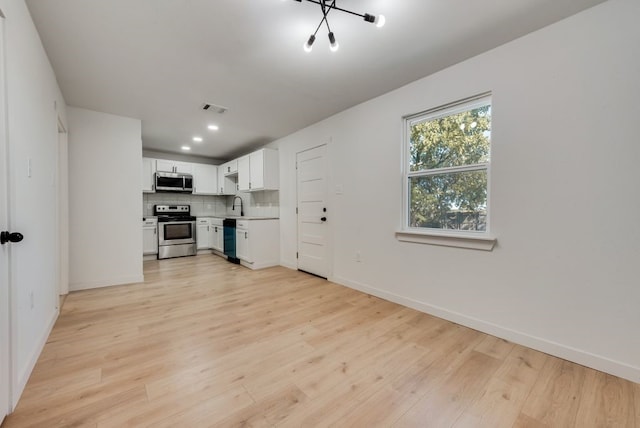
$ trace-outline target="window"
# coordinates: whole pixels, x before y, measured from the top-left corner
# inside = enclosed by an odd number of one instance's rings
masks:
[[[488,232],[488,176],[490,163],[491,109],[491,95],[485,94],[405,118],[405,208],[405,230],[423,231],[453,231],[453,234],[467,232],[483,235]]]

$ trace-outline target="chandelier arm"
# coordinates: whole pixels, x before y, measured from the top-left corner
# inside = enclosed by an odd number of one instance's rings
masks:
[[[351,14],[357,16],[364,18],[365,14],[361,14],[351,11],[335,6],[335,0],[334,0],[332,4],[327,8],[332,9],[333,9]],[[306,0],[309,2],[317,4],[322,6],[323,2],[315,0]]]

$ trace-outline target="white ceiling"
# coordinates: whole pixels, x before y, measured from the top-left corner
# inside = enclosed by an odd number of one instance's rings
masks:
[[[320,22],[320,7],[307,1],[279,0],[26,0],[54,69],[64,96],[68,105],[142,119],[143,148],[178,153],[185,143],[192,147],[191,154],[223,159],[233,157],[293,132],[352,106],[497,46],[604,1],[592,0],[337,0],[337,6],[360,13],[385,14],[387,25],[379,29],[358,17],[335,11],[329,15],[329,22],[340,45],[338,53],[329,52],[326,28],[320,30],[312,52],[304,53],[302,45]],[[201,111],[200,107],[205,101],[230,108],[226,114],[218,115]],[[219,124],[220,131],[207,131],[208,123]],[[201,144],[190,141],[196,134],[205,138]]]

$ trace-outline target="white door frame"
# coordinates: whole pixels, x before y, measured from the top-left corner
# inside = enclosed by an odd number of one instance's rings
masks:
[[[299,252],[300,238],[299,221],[298,206],[299,208],[298,191],[298,168],[297,163],[299,154],[325,146],[325,157],[326,159],[329,151],[329,143],[323,143],[297,151],[295,155],[296,169],[296,251]],[[331,220],[325,224],[326,228],[326,277],[328,280],[332,280],[333,270],[333,256],[332,246],[333,242],[331,230]],[[330,192],[329,191],[329,164],[327,161],[325,164],[326,190],[326,195],[327,217],[332,215],[331,205],[329,199]],[[296,257],[296,268],[299,269],[299,259]],[[330,138],[328,142],[332,142]]]
[[[68,133],[60,117],[58,117],[58,158],[56,183],[57,189],[57,207],[56,211],[58,228],[57,232],[58,252],[59,252],[58,259],[57,275],[58,281],[58,295],[67,295],[69,292],[69,217],[68,164]]]
[[[0,375],[0,425],[6,415],[12,411],[11,393],[14,377],[12,372],[11,355],[11,345],[12,345],[10,324],[11,320],[10,267],[10,244],[0,246]],[[0,230],[9,230],[8,185],[8,145],[6,83],[5,50],[5,17],[0,9],[0,211]]]

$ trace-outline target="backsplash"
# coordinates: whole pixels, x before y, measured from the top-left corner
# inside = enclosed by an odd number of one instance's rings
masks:
[[[233,211],[232,204],[235,196],[216,196],[170,193],[143,193],[143,216],[153,216],[154,205],[158,204],[175,205],[191,205],[191,215],[203,217],[212,216],[240,215],[239,206],[239,202],[236,198],[236,207]],[[271,217],[279,217],[279,191],[263,191],[247,193],[239,192],[237,196],[242,197],[244,216]]]

